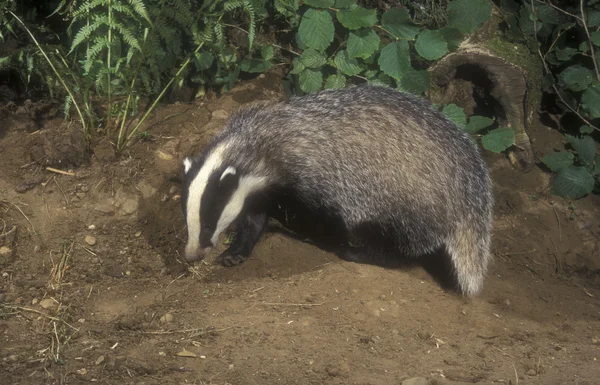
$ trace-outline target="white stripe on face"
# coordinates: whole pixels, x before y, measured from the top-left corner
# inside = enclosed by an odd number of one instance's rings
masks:
[[[223,210],[223,211],[219,219],[211,241],[213,245],[217,244],[220,235],[239,215],[246,199],[249,195],[266,186],[267,181],[267,177],[244,176],[239,179],[238,187]]]
[[[186,213],[188,233],[188,238],[185,250],[185,255],[188,260],[196,259],[199,255],[199,241],[201,229],[200,216],[200,209],[201,199],[206,187],[209,177],[222,163],[222,156],[225,146],[221,145],[214,148],[207,158],[202,167],[192,181],[189,186],[186,209]]]

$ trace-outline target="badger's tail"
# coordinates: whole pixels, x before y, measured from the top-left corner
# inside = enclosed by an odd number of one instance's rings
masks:
[[[473,296],[479,293],[482,289],[484,280],[490,259],[491,232],[489,226],[485,226],[481,229],[476,228],[473,223],[469,224],[463,222],[457,226],[455,231],[448,239],[446,243],[446,248],[449,255],[457,277],[459,288],[465,296]]]

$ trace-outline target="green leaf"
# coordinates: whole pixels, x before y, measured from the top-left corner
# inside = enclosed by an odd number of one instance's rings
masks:
[[[340,89],[345,87],[346,85],[346,79],[343,75],[339,74],[335,75],[330,75],[326,80],[324,88],[327,89]]]
[[[253,59],[243,59],[240,64],[240,69],[245,72],[252,73],[262,73],[267,71],[273,64],[269,61],[264,61],[266,60],[251,58]]]
[[[584,41],[580,43],[579,48],[578,46],[579,51],[586,53],[588,52],[590,48],[588,42],[586,41]]]
[[[439,31],[425,30],[418,35],[415,45],[415,48],[418,54],[422,57],[428,60],[435,60],[440,58],[449,51],[448,50],[447,44],[441,33]]]
[[[582,134],[588,134],[593,132],[594,130],[593,128],[587,125],[583,125],[579,128],[579,132]]]
[[[328,11],[324,11],[312,9],[308,9],[304,14],[300,23],[298,34],[301,40],[307,47],[315,49],[319,51],[323,51],[330,45],[333,40],[334,34],[334,26],[333,21]]]
[[[593,28],[599,26],[600,26],[600,10],[591,10],[587,12],[587,17],[586,21],[588,29],[589,28]]]
[[[464,34],[473,33],[485,22],[491,17],[491,6],[489,1],[485,0],[453,0],[449,2],[447,9],[448,15],[448,26],[457,28]]]
[[[519,16],[519,24],[522,31],[527,35],[533,35],[538,32],[544,24],[540,22],[534,23],[534,16],[531,12],[531,8],[528,4],[524,4],[521,9]],[[534,26],[536,28],[534,31]]]
[[[363,70],[359,65],[357,59],[351,58],[346,50],[340,50],[336,55],[334,59],[334,63],[337,69],[344,74],[348,76],[353,76],[358,74]]]
[[[565,19],[559,11],[549,5],[542,4],[535,7],[535,11],[539,20],[540,20],[544,23],[557,25],[565,22]]]
[[[492,125],[496,120],[482,116],[474,115],[469,118],[469,122],[465,125],[464,131],[471,133],[475,133],[479,131]]]
[[[593,44],[597,46],[600,46],[600,31],[595,31],[590,34],[590,38]]]
[[[261,55],[264,60],[269,60],[273,58],[274,56],[274,48],[271,46],[263,46],[261,50]]]
[[[335,0],[335,4],[334,7],[338,9],[342,9],[350,7],[352,5],[356,4],[356,0]]]
[[[352,57],[368,58],[379,48],[380,40],[379,36],[371,29],[366,28],[355,31],[350,31],[347,43],[347,48],[348,54]]]
[[[385,73],[381,72],[377,77],[369,79],[368,83],[373,84],[386,86],[391,87],[393,84],[393,79]]]
[[[299,0],[274,0],[274,5],[278,12],[285,16],[289,18],[294,17],[299,7]]]
[[[556,49],[556,58],[561,61],[565,61],[569,60],[573,56],[578,53],[578,50],[574,48],[568,47],[563,48],[565,49]]]
[[[482,137],[482,144],[484,148],[495,153],[499,153],[514,145],[515,141],[515,133],[513,129],[506,127],[495,129]]]
[[[594,79],[594,75],[592,71],[582,66],[577,64],[566,68],[565,70],[561,72],[559,76],[565,84],[569,90],[577,92],[585,90],[592,83]]]
[[[552,184],[554,193],[567,199],[576,200],[581,198],[592,192],[595,182],[594,178],[585,167],[572,165],[567,167],[562,168],[554,178]]]
[[[321,71],[307,68],[299,74],[299,82],[301,90],[308,93],[312,93],[320,90],[323,82],[323,77]]]
[[[403,40],[391,42],[382,49],[379,58],[378,63],[382,71],[396,80],[400,80],[403,74],[408,71],[411,67],[408,42]]]
[[[464,129],[466,124],[466,117],[464,111],[464,109],[454,104],[448,104],[442,109],[442,113],[452,121],[459,129]]]
[[[568,141],[579,156],[582,161],[587,164],[591,164],[594,159],[596,150],[596,146],[594,141],[591,136],[586,135],[580,138],[570,135],[566,135]]]
[[[310,48],[304,51],[303,51],[300,57],[302,64],[306,67],[315,69],[324,66],[327,62],[326,57],[321,53],[314,49]]]
[[[388,31],[396,37],[411,40],[415,37],[420,29],[418,25],[414,24],[411,20],[407,9],[401,8],[392,8],[383,14],[381,22],[384,29]]]
[[[563,151],[559,152],[554,152],[545,156],[540,159],[551,171],[556,172],[560,171],[563,168],[573,165],[574,159],[574,155],[570,152]]]
[[[429,89],[430,85],[430,73],[426,70],[410,70],[402,76],[401,87],[405,90],[409,92],[417,94],[421,94]]]
[[[582,106],[585,110],[590,118],[595,119],[600,117],[600,84],[595,84],[584,91],[581,97],[581,102]]]
[[[293,69],[289,73],[297,75],[300,74],[306,67],[302,62],[300,58],[301,57],[296,57],[293,61]]]
[[[333,7],[335,0],[303,0],[303,3],[317,8],[326,8]]]
[[[354,30],[367,27],[371,27],[377,23],[377,17],[376,10],[370,9],[366,9],[361,7],[357,7],[350,10],[338,11],[336,14],[338,21],[345,27],[349,29]]]
[[[463,34],[457,28],[451,27],[445,27],[439,30],[442,35],[444,39],[447,43],[449,50],[454,50],[458,48],[462,42],[464,38]]]
[[[196,69],[200,71],[205,70],[211,67],[214,60],[214,55],[210,52],[199,52],[201,53],[196,53],[195,57],[196,57],[195,63]]]

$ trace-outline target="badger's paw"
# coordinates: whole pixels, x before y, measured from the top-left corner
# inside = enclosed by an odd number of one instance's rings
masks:
[[[223,253],[217,257],[217,262],[226,267],[230,267],[235,266],[241,264],[247,260],[247,257],[244,256],[240,254],[229,254],[225,253]]]

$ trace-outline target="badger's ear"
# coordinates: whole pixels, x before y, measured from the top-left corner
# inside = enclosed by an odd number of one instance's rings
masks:
[[[191,168],[192,164],[192,160],[188,157],[185,157],[183,161],[184,171],[185,174],[187,174]]]
[[[223,173],[220,178],[220,182],[222,182],[230,176],[235,176],[236,174],[236,169],[232,166],[228,166]]]

